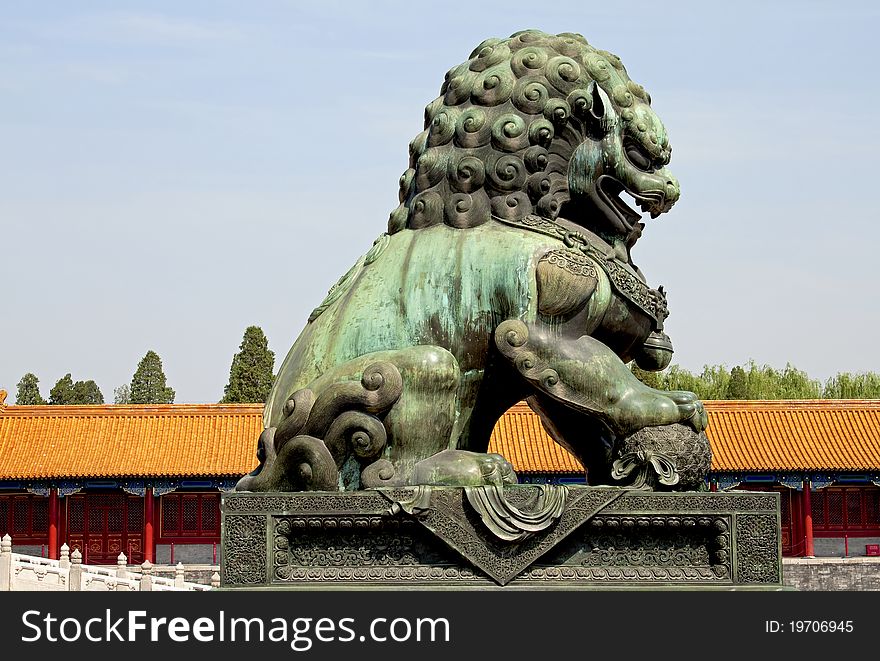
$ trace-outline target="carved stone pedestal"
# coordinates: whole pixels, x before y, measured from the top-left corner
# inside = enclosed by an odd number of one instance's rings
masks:
[[[580,486],[515,485],[504,487],[407,487],[348,492],[232,493],[223,495],[221,581],[224,588],[319,589],[621,589],[670,588],[703,589],[783,589],[778,494],[769,493],[660,493]]]

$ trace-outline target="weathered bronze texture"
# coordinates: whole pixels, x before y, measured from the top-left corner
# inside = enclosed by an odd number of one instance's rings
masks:
[[[222,582],[226,588],[319,589],[607,589],[611,588],[782,589],[778,493],[662,493],[633,491],[612,487],[510,485],[500,487],[400,487],[351,492],[331,492],[224,494],[221,505],[224,552],[221,559]]]
[[[682,425],[670,425],[659,427],[647,427],[623,439],[618,448],[617,454],[619,458],[613,462],[612,477],[631,488],[666,490],[700,490],[706,488],[705,477],[711,468],[711,450],[709,441],[705,433],[695,434],[688,428]]]
[[[694,485],[675,476],[685,443],[676,442],[672,459],[658,444],[640,455],[626,439],[643,429],[682,423],[696,448],[708,418],[694,393],[657,391],[637,381],[625,363],[632,362],[653,371],[668,366],[673,347],[662,326],[668,313],[664,289],[650,287],[630,254],[644,227],[641,214],[620,199],[624,192],[652,219],[669,210],[680,196],[679,184],[667,168],[672,150],[664,126],[651,108],[649,94],[630,79],[618,57],[589,45],[581,35],[527,31],[481,43],[466,62],[449,71],[438,98],[426,107],[425,128],[410,144],[410,166],[400,179],[400,206],[392,212],[387,230],[328,293],[285,358],[267,402],[256,470],[238,483],[239,491],[357,490],[374,487],[424,484],[499,487],[517,480],[503,456],[485,454],[495,422],[513,403],[526,398],[553,438],[580,459],[591,485],[636,481],[641,487]],[[660,478],[655,480],[635,462],[651,466]]]

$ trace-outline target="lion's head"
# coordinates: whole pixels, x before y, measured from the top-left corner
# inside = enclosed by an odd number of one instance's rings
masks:
[[[515,220],[532,213],[553,220],[561,217],[576,223],[615,243],[622,241],[629,248],[642,232],[641,215],[619,197],[624,190],[652,217],[669,210],[680,195],[678,182],[666,169],[671,152],[665,128],[650,107],[650,96],[629,78],[618,56],[591,47],[581,35],[566,33],[555,36],[529,29],[505,39],[489,39],[476,48],[468,61],[448,71],[440,96],[425,108],[425,129],[410,143],[410,166],[400,179],[400,205],[391,215],[388,232],[429,227],[442,223],[459,228],[475,227],[494,216]]]

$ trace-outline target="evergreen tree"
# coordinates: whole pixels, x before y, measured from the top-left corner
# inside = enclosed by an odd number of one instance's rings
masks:
[[[73,386],[73,403],[80,405],[87,404],[104,404],[104,397],[96,383],[92,380],[87,381],[77,381]]]
[[[166,386],[166,377],[163,371],[161,359],[154,351],[150,349],[140,361],[130,383],[130,403],[135,404],[172,403],[176,392],[171,388]]]
[[[32,373],[27,373],[22,378],[17,385],[16,405],[44,405],[47,403],[43,398],[39,390],[39,379]]]
[[[746,374],[744,370],[741,366],[736,366],[731,369],[725,399],[734,400],[739,400],[748,399],[748,386]]]
[[[273,383],[274,353],[268,347],[267,337],[259,326],[250,326],[245,331],[238,353],[233,356],[228,384],[224,387],[224,396],[220,403],[265,403]]]
[[[67,373],[66,375],[57,381],[55,385],[50,391],[49,404],[54,405],[69,405],[74,404],[74,383],[71,374]]]
[[[60,405],[104,404],[103,395],[96,383],[92,380],[74,382],[69,372],[57,382],[50,392],[49,404]]]
[[[131,404],[131,393],[129,384],[123,384],[114,390],[114,404]]]

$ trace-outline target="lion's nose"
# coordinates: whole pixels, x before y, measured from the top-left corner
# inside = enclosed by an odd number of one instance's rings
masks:
[[[664,211],[668,211],[678,200],[680,197],[680,186],[678,180],[671,173],[665,172],[661,175],[665,177],[664,193],[665,195]]]

